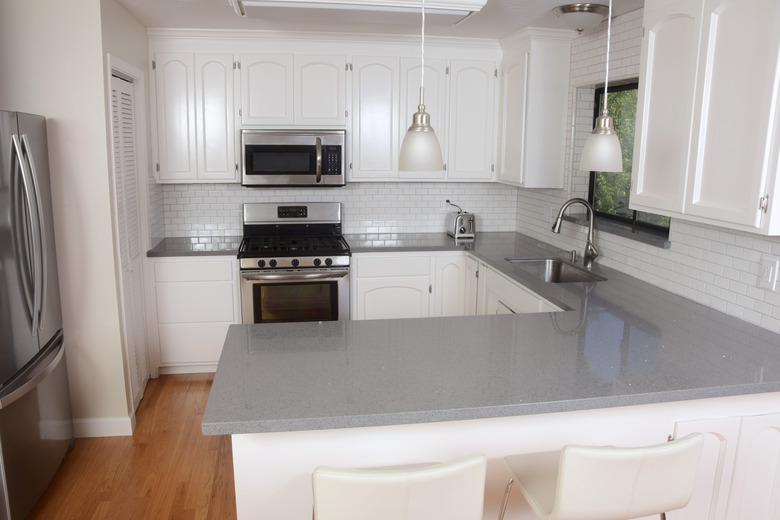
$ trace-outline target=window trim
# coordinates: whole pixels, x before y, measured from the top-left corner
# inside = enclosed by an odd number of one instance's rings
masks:
[[[625,217],[595,210],[594,197],[596,171],[590,171],[589,175],[587,200],[594,208],[595,222],[603,221],[606,225],[615,229],[615,226],[625,230],[619,234],[626,236],[633,234],[645,234],[667,243],[671,228],[648,223],[637,220],[637,210],[632,210],[632,217]],[[635,79],[616,85],[610,85],[610,93],[639,89],[639,80]],[[605,90],[604,86],[594,88],[593,122],[601,113],[601,105],[599,101]]]

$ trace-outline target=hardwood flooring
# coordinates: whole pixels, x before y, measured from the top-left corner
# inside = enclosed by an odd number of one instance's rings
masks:
[[[132,437],[85,438],[77,439],[51,484],[30,515],[28,519],[115,519],[120,520],[151,519],[211,520],[212,519],[236,519],[231,444],[229,436],[202,436],[201,422],[214,374],[193,374],[189,375],[168,375],[150,380],[137,412],[137,427]]]

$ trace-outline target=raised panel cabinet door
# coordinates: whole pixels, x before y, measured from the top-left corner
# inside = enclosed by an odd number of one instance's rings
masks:
[[[156,53],[155,60],[156,125],[158,177],[160,181],[175,181],[192,180],[197,178],[197,157],[196,134],[194,59],[193,53]]]
[[[702,0],[680,0],[672,3],[648,0],[645,7],[644,18],[645,35],[642,41],[640,70],[643,72],[638,94],[635,146],[632,179],[631,208],[665,214],[678,214],[682,212],[688,166],[689,148],[693,119],[699,37],[701,28]]]
[[[356,283],[357,287],[357,319],[388,319],[428,317],[430,313],[430,283],[428,277],[411,278],[358,279]]]
[[[240,55],[241,71],[241,123],[247,125],[290,125],[294,123],[293,112],[294,108],[293,99],[294,94],[293,81],[293,54],[256,54]]]
[[[308,55],[295,55],[294,60],[294,118],[295,124],[316,126],[345,125],[346,115],[346,56]]]
[[[198,180],[210,180],[229,181],[236,180],[235,142],[233,102],[234,90],[233,58],[231,54],[195,54],[195,71],[196,127],[198,147]]]
[[[353,164],[352,177],[361,180],[372,179],[381,180],[396,179],[398,175],[399,131],[399,118],[400,62],[399,58],[354,56],[352,78],[353,86],[353,117],[352,150]]]
[[[772,520],[780,518],[780,413],[743,417],[741,427],[727,516],[728,520]]]
[[[465,290],[466,286],[466,257],[462,254],[454,256],[436,256],[434,260],[435,267],[434,286],[434,316],[438,317],[445,316],[463,316],[466,304]]]
[[[447,166],[447,175],[450,180],[493,180],[495,94],[496,88],[496,64],[491,61],[474,61],[452,60],[450,68],[450,121]]]
[[[755,227],[760,227],[763,213],[759,208],[769,173],[769,155],[774,119],[773,109],[777,100],[778,52],[780,40],[780,4],[775,0],[705,0],[697,95],[700,102],[694,117],[697,122],[693,134],[694,151],[684,213],[726,223]]]
[[[447,67],[446,60],[440,59],[427,59],[425,63],[424,86],[424,100],[425,109],[431,120],[431,126],[435,132],[441,148],[443,161],[446,157],[447,115],[446,95],[447,91]],[[402,58],[400,75],[401,87],[400,95],[401,121],[399,128],[399,145],[402,145],[404,137],[409,127],[412,123],[412,115],[418,111],[420,96],[421,73],[422,69],[419,58]],[[445,175],[444,169],[439,171],[425,172],[399,171],[399,178],[406,179],[443,179]]]
[[[501,113],[503,118],[501,128],[500,152],[497,176],[500,182],[515,185],[522,185],[524,178],[525,138],[528,95],[528,78],[530,54],[530,48],[527,52],[519,53],[504,60],[502,71],[501,100]]]

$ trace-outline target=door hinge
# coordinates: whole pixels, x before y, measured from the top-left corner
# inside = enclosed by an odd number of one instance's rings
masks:
[[[156,60],[153,60],[152,63],[152,70],[155,71],[156,71]]]
[[[443,163],[443,170],[446,171],[447,171],[448,164],[446,163],[447,162]]]
[[[768,211],[769,198],[769,194],[764,195],[766,196],[760,198],[759,209],[760,210],[761,210],[766,214]]]
[[[432,285],[429,284],[429,293],[432,294]]]
[[[349,113],[348,110],[345,110],[345,118],[348,118],[349,117]]]
[[[479,278],[479,272],[477,269],[475,272],[475,278]]]
[[[233,69],[235,70],[240,68],[240,65],[238,61],[234,61],[233,64]]]
[[[238,163],[235,163],[235,172],[238,172],[239,171],[239,167]]]
[[[491,172],[495,172],[495,164],[491,164]]]
[[[496,69],[498,68],[494,69],[494,77],[497,78],[498,78],[498,69]]]
[[[347,62],[346,64],[345,62],[345,71],[352,71],[352,64]]]
[[[450,73],[450,68],[448,65],[445,69],[445,75],[449,75]]]
[[[238,113],[239,117],[243,116],[242,115],[242,110],[243,109],[239,108]]]
[[[160,171],[160,165],[159,163],[160,162],[156,163],[156,172],[159,173]]]

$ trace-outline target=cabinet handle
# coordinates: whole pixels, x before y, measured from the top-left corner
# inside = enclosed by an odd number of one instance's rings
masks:
[[[432,286],[433,285],[429,284],[429,294],[432,294]]]

